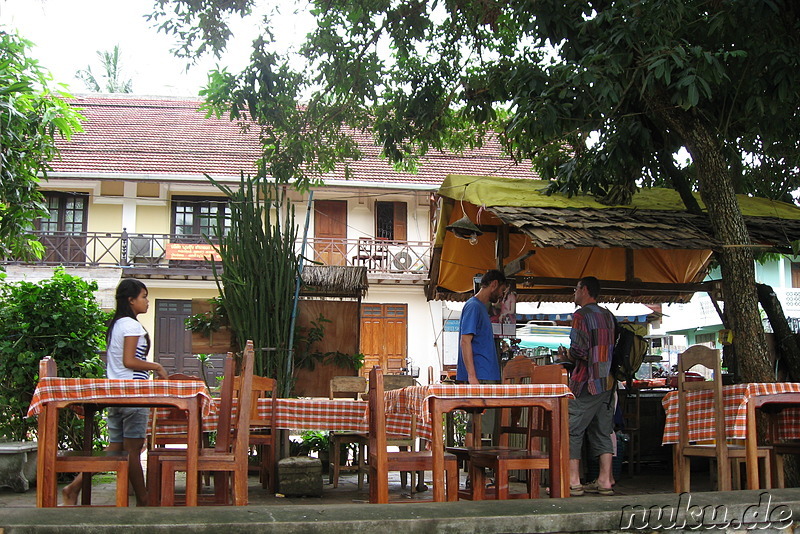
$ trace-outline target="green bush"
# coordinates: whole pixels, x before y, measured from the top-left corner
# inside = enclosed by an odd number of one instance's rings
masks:
[[[26,440],[34,437],[37,424],[36,418],[25,418],[38,378],[38,363],[44,356],[51,355],[56,360],[59,377],[99,378],[104,376],[104,365],[98,353],[105,345],[105,324],[109,315],[100,309],[94,295],[97,284],[68,274],[60,267],[51,278],[38,283],[24,282],[0,284],[0,436],[10,440]],[[81,448],[83,424],[72,411],[62,410],[59,426],[59,445],[68,448]]]

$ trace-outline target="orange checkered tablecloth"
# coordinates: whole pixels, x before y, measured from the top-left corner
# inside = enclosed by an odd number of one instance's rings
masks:
[[[530,384],[508,385],[472,385],[460,384],[456,385],[440,384],[435,384],[424,386],[414,386],[386,392],[385,396],[387,413],[415,413],[426,427],[430,425],[430,413],[428,407],[428,398],[433,397],[478,397],[482,398],[493,397],[573,397],[567,385],[559,384]]]
[[[747,400],[753,396],[783,393],[800,393],[800,383],[778,382],[780,383],[752,383],[723,386],[725,424],[728,438],[745,440],[746,435]],[[688,419],[689,423],[690,441],[714,440],[714,424],[712,404],[713,395],[712,391],[693,391],[687,393],[687,408],[690,415]],[[677,392],[672,391],[661,400],[666,413],[666,420],[662,444],[673,444],[678,442],[678,401]],[[778,435],[780,439],[793,439],[800,438],[800,408],[796,409],[787,409],[782,412]]]
[[[367,410],[367,401],[315,398],[310,399],[278,398],[276,405],[276,426],[281,429],[297,431],[313,430],[368,433]],[[397,413],[387,416],[387,430],[390,434],[401,435],[410,435],[412,414],[406,413]],[[215,431],[217,424],[217,414],[213,414],[203,419],[203,431]],[[185,427],[175,426],[158,426],[158,434],[169,434],[186,432]],[[267,415],[268,399],[259,399],[259,411],[263,417]]]
[[[203,381],[149,380],[121,380],[99,379],[61,378],[41,378],[36,388],[27,413],[28,417],[40,414],[43,403],[55,401],[73,401],[77,403],[86,403],[99,398],[156,397],[168,396],[181,398],[202,397],[201,406],[203,415],[207,416],[217,409]]]

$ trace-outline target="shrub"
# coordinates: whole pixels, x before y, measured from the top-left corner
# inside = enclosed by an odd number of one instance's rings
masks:
[[[105,347],[105,325],[108,315],[101,310],[95,299],[96,282],[69,275],[61,268],[57,268],[52,278],[37,283],[23,282],[0,284],[0,435],[11,440],[24,440],[34,437],[37,423],[35,418],[25,418],[38,378],[38,363],[44,356],[51,355],[57,361],[59,377],[75,377],[96,378],[104,376],[104,366],[98,352]],[[82,448],[83,423],[70,410],[62,410],[59,426],[59,445],[71,448]]]

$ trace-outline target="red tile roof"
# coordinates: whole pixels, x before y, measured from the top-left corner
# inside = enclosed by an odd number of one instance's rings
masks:
[[[238,125],[225,119],[208,118],[198,110],[201,100],[135,96],[94,94],[75,96],[73,103],[85,117],[84,132],[74,135],[70,141],[60,141],[61,159],[52,162],[53,172],[122,175],[157,175],[167,180],[170,176],[203,179],[204,172],[218,178],[238,176],[240,172],[253,172],[260,153],[256,133],[242,133]],[[359,140],[364,158],[351,164],[352,180],[362,182],[439,185],[447,174],[488,175],[518,178],[536,178],[528,163],[517,165],[508,157],[502,155],[499,143],[490,139],[485,147],[461,154],[429,153],[416,174],[395,171],[387,160],[379,157],[379,149],[365,137]],[[324,179],[344,179],[344,165]]]

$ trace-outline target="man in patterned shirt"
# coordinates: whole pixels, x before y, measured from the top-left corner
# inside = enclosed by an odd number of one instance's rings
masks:
[[[613,430],[613,379],[610,375],[615,338],[615,320],[610,311],[597,305],[600,286],[596,277],[584,277],[576,285],[574,298],[575,304],[581,307],[574,313],[570,337],[571,345],[569,351],[559,350],[561,359],[575,363],[570,378],[570,388],[575,397],[569,401],[570,434],[570,494],[577,497],[587,492],[613,496],[612,459],[613,448],[611,438]],[[585,485],[581,484],[579,471],[583,439],[586,434],[591,455],[599,458],[599,474],[597,480]]]

